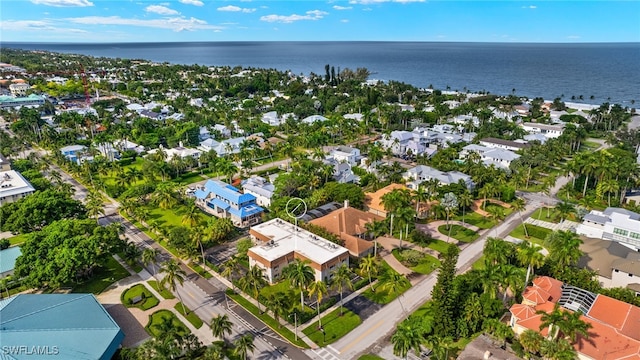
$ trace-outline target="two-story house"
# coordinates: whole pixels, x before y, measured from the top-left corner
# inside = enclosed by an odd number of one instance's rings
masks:
[[[241,227],[245,227],[257,224],[261,222],[264,209],[256,204],[256,197],[251,194],[244,194],[231,185],[215,180],[208,180],[203,187],[195,191],[196,203],[207,212],[219,218],[230,218],[235,226]]]

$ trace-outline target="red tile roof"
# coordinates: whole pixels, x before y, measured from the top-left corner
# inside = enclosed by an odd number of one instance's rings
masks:
[[[520,320],[523,320],[528,319],[534,316],[535,316],[535,312],[536,310],[532,307],[527,305],[521,304],[514,304],[510,309],[510,311],[514,317],[515,317]]]

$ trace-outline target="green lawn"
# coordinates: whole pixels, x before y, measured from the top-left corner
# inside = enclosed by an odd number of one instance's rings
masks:
[[[442,240],[436,239],[432,239],[427,247],[437,251],[440,253],[442,253],[446,252],[449,245],[450,244]]]
[[[159,331],[156,327],[164,321],[171,321],[172,327],[176,330],[179,335],[185,335],[190,332],[188,328],[178,319],[174,313],[168,310],[159,310],[150,315],[149,316],[149,322],[145,328],[150,335],[157,337],[160,335]]]
[[[479,237],[478,233],[474,231],[457,224],[452,224],[451,227],[450,236],[455,239],[466,243],[470,243],[474,241]],[[442,234],[446,236],[449,234],[449,230],[448,230],[446,225],[442,225],[438,227],[438,231]]]
[[[474,270],[481,270],[485,269],[485,259],[483,254],[478,260],[473,263],[472,268]]]
[[[199,264],[195,262],[192,262],[187,265],[200,275],[204,277],[205,279],[209,279],[213,277],[213,275],[212,275],[207,271]]]
[[[555,223],[559,223],[561,219],[560,216],[559,212],[554,209],[556,208],[549,208],[549,212],[547,207],[541,207],[541,208],[533,212],[530,217],[539,220]],[[547,217],[548,212],[549,213],[549,217]]]
[[[335,342],[355,328],[361,323],[360,317],[356,314],[346,309],[343,309],[343,315],[340,317],[340,309],[337,309],[322,318],[322,324],[325,334],[324,334],[318,329],[319,323],[316,321],[303,330],[303,333],[307,335],[313,342],[321,346]]]
[[[362,355],[362,356],[357,359],[359,360],[384,360],[384,359],[376,355],[370,354],[365,354],[367,355]]]
[[[383,283],[379,283],[374,286],[375,292],[370,288],[366,290],[361,294],[372,301],[382,305],[390,303],[392,301],[411,287],[410,281],[404,281],[402,287],[396,292],[391,292],[381,289],[384,285]],[[386,271],[391,271],[395,272],[386,262],[382,261],[380,265],[379,272],[381,274]]]
[[[464,218],[465,223],[471,224],[476,226],[482,229],[490,229],[495,225],[495,221],[493,221],[488,218],[486,218],[475,212],[471,211],[467,211]],[[457,215],[452,220],[462,221],[462,215]]]
[[[415,272],[422,274],[428,274],[440,266],[439,260],[432,256],[427,254],[424,254],[416,250],[404,249],[401,251],[398,249],[393,249],[392,253],[396,259],[404,265],[408,267]],[[408,256],[416,257],[413,259],[407,259],[407,255]]]
[[[123,304],[127,307],[136,307],[142,310],[147,310],[153,308],[159,304],[159,300],[142,284],[137,284],[124,291],[121,295],[121,300]],[[133,299],[140,296],[143,296],[142,300],[135,304],[133,303]]]
[[[10,246],[20,245],[21,244],[25,242],[28,234],[21,234],[8,238]]]
[[[522,224],[519,224],[509,235],[516,238],[524,240],[543,246],[547,235],[551,233],[552,230],[544,228],[530,224],[526,224],[526,228],[529,235],[527,238]]]
[[[187,307],[183,308],[187,310],[187,314],[184,313],[182,304],[183,303],[179,302],[173,307],[181,314],[197,329],[201,328],[203,324],[203,321],[192,311]]]
[[[165,288],[161,287],[160,289],[158,286],[158,282],[155,280],[150,280],[146,282],[155,290],[165,299],[175,299],[175,297],[170,291]]]
[[[110,285],[126,277],[130,276],[130,273],[116,261],[113,257],[109,256],[105,264],[94,272],[93,277],[79,284],[69,285],[73,287],[72,293],[89,293],[98,294],[105,290]]]
[[[245,299],[241,296],[237,294],[227,294],[230,298],[262,321],[269,326],[272,330],[276,332],[286,339],[291,343],[299,347],[304,348],[309,348],[307,344],[299,338],[295,341],[295,334],[285,327],[280,325],[277,321],[267,314],[259,311],[257,307],[250,302]]]

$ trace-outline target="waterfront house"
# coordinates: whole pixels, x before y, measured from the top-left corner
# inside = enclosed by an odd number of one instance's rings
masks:
[[[207,212],[217,217],[231,219],[234,225],[238,227],[247,227],[261,222],[264,209],[256,204],[256,197],[249,193],[244,194],[231,185],[215,180],[208,180],[203,186],[195,191],[196,203]]]

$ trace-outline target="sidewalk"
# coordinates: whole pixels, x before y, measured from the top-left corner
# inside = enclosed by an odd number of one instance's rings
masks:
[[[562,222],[558,223],[549,222],[532,218],[533,217],[529,217],[525,220],[525,224],[526,223],[538,226],[549,229],[555,231],[563,230],[564,231],[574,231],[579,224],[579,223],[567,220],[563,220]]]

